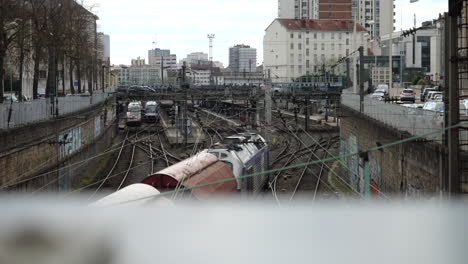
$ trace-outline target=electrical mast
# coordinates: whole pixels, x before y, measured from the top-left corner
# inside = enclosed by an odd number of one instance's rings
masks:
[[[213,41],[215,37],[215,34],[208,34],[207,36],[209,40],[209,51],[210,69],[210,85],[213,85],[214,81],[213,83]]]

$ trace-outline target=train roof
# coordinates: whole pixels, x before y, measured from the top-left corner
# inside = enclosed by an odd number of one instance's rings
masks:
[[[199,199],[203,199],[215,194],[224,193],[230,193],[235,192],[237,185],[235,179],[235,177],[229,168],[215,156],[206,152],[201,152],[195,156],[178,163],[152,175],[144,179],[142,182],[161,190],[166,189],[173,189],[180,185],[183,188],[191,188],[200,185],[204,185],[213,182],[224,181],[223,183],[191,189],[190,192],[193,196]]]
[[[158,105],[156,101],[148,101],[147,103],[146,101],[146,106],[153,105]]]
[[[137,101],[133,101],[135,102],[131,102],[130,101],[129,106],[141,106],[141,102]]]
[[[136,184],[130,185],[101,199],[91,205],[91,206],[96,207],[105,207],[117,205],[122,204],[133,201],[137,201],[136,204],[147,205],[149,204],[154,205],[166,205],[171,204],[171,201],[161,196],[159,191],[153,187],[146,184]]]

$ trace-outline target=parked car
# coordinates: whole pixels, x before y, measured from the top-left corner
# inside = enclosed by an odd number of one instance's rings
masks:
[[[430,91],[427,96],[426,101],[431,101],[435,100],[435,96],[443,96],[443,93],[438,91]]]
[[[19,100],[15,94],[13,93],[5,93],[3,97],[3,101],[4,103],[13,102],[18,102]]]
[[[117,88],[117,92],[120,93],[127,93],[128,91],[128,87],[124,86],[120,86]]]
[[[439,93],[436,93],[432,95],[432,101],[437,101],[442,102],[444,97],[443,94],[444,93],[437,94]]]
[[[410,102],[415,103],[415,101],[416,93],[411,89],[405,89],[401,92],[400,97],[400,101],[412,101]]]
[[[423,107],[424,110],[431,111],[440,112],[444,112],[444,103],[442,102],[426,102]]]
[[[373,99],[383,100],[384,96],[385,98],[385,93],[383,92],[376,92],[372,94],[371,97]]]
[[[432,88],[426,88],[421,92],[420,97],[421,102],[425,102],[427,97],[428,93],[432,91],[438,91],[438,87],[434,87]]]
[[[389,86],[386,84],[379,84],[376,89],[375,92],[382,92],[386,94],[388,94],[389,90]]]

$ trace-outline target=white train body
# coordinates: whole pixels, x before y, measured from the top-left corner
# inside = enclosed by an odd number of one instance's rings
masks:
[[[137,126],[141,125],[142,117],[142,106],[140,102],[130,102],[127,109],[126,120],[126,122],[128,126]]]
[[[268,171],[269,161],[269,155],[267,143],[260,135],[249,133],[243,133],[225,138],[222,142],[216,144],[211,148],[205,151],[211,154],[215,155],[219,160],[224,162],[232,171],[236,178],[238,191],[253,193],[261,192],[267,183],[269,176],[263,172]]]

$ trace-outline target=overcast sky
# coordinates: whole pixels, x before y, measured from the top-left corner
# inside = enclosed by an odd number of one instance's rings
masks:
[[[200,51],[208,54],[209,48],[207,34],[211,33],[216,35],[214,42],[214,60],[222,61],[226,67],[228,63],[228,49],[235,44],[247,44],[257,49],[258,62],[261,64],[263,60],[262,42],[265,28],[277,17],[277,0],[134,0],[85,0],[85,5],[95,5],[94,11],[99,17],[99,30],[111,36],[111,63],[116,64],[129,64],[131,59],[139,56],[147,59],[148,50],[155,47],[170,49],[172,53],[177,54],[177,60],[184,58],[188,53]],[[412,27],[414,13],[416,13],[418,26],[423,21],[434,19],[447,10],[448,0],[420,0],[416,3],[410,4],[408,0],[396,0],[396,22],[395,26],[398,30]]]

